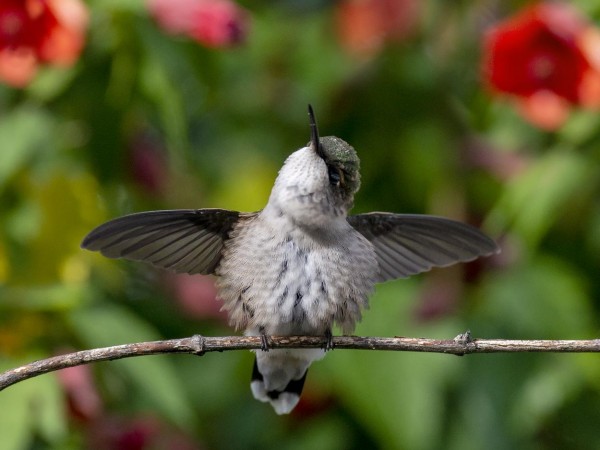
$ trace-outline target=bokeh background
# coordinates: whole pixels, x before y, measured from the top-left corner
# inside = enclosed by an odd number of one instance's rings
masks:
[[[362,160],[362,185],[353,210],[438,214],[475,224],[499,241],[503,253],[484,260],[378,286],[356,335],[450,338],[468,329],[478,338],[581,339],[597,337],[600,306],[600,114],[600,1],[583,0],[573,2],[368,0],[309,0],[248,1],[208,0],[1,0],[0,7],[0,368],[7,369],[36,359],[75,350],[164,338],[230,334],[210,277],[168,274],[143,264],[109,260],[78,248],[83,236],[97,224],[123,214],[152,209],[219,207],[247,211],[260,209],[286,156],[309,141],[306,104],[314,105],[322,135],[336,135],[353,144]],[[511,354],[456,356],[382,352],[334,351],[311,368],[303,399],[292,415],[281,417],[252,398],[249,387],[251,352],[144,357],[79,367],[25,381],[0,393],[0,446],[4,449],[365,449],[600,449],[600,358],[593,354]]]

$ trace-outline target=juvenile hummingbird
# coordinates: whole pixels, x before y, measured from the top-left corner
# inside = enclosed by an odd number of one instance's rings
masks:
[[[270,403],[278,414],[288,414],[298,403],[310,363],[324,356],[331,345],[332,327],[337,324],[345,335],[351,333],[359,320],[376,283],[399,278],[496,253],[498,248],[494,241],[472,226],[440,217],[376,212],[347,216],[360,183],[359,160],[354,148],[340,138],[330,136],[320,138],[313,111],[309,104],[310,142],[289,156],[280,170],[266,206],[259,212],[244,213],[222,209],[170,210],[145,212],[124,216],[100,225],[88,234],[82,242],[82,248],[99,252],[108,257],[143,261],[180,273],[216,275],[218,292],[231,325],[249,335],[262,336],[262,349],[256,352],[250,389],[257,400]],[[308,335],[325,336],[328,342],[323,349],[268,349],[268,335]]]

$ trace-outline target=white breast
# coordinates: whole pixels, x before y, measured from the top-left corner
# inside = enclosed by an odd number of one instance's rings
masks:
[[[372,291],[378,269],[374,251],[370,243],[344,220],[325,232],[307,232],[293,227],[284,219],[263,214],[245,226],[234,230],[231,238],[226,244],[222,260],[217,270],[219,293],[233,326],[246,329],[250,332],[284,335],[297,334],[322,335],[336,323],[342,327],[344,333],[350,333],[359,319],[361,309],[367,306],[368,297]]]

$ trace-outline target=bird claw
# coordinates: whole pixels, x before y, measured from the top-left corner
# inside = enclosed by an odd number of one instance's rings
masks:
[[[261,350],[267,352],[268,352],[270,347],[269,346],[268,338],[266,334],[262,334],[260,335],[261,341]]]
[[[334,349],[333,337],[332,333],[330,329],[327,329],[325,333],[325,337],[326,341],[323,347],[324,351],[326,352]]]

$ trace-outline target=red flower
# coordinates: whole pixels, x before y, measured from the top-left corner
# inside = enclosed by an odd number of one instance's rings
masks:
[[[245,40],[248,30],[249,23],[248,14],[234,2],[227,0],[148,0],[148,7],[151,14],[163,29],[172,34],[183,34],[208,47],[226,47],[238,44]]]
[[[157,449],[198,450],[206,447],[200,443],[196,442],[169,424],[155,417],[144,415],[130,417],[114,415],[107,415],[97,419],[87,427],[82,447],[98,450],[140,450]]]
[[[39,63],[70,65],[77,59],[84,44],[84,35],[87,24],[88,12],[81,0],[3,0],[0,4],[0,79],[11,85],[18,87],[26,86],[35,74]]]
[[[526,118],[542,128],[553,129],[561,125],[567,117],[570,105],[600,106],[600,74],[597,54],[600,50],[600,38],[595,29],[570,6],[562,3],[540,3],[526,9],[517,15],[498,24],[487,32],[484,47],[484,78],[494,91],[511,95],[518,99],[519,107]]]
[[[148,132],[141,131],[134,135],[133,139],[130,145],[130,151],[128,161],[128,166],[133,180],[150,194],[155,195],[159,195],[163,193],[169,178],[169,174],[168,165],[165,152],[159,142]]]

